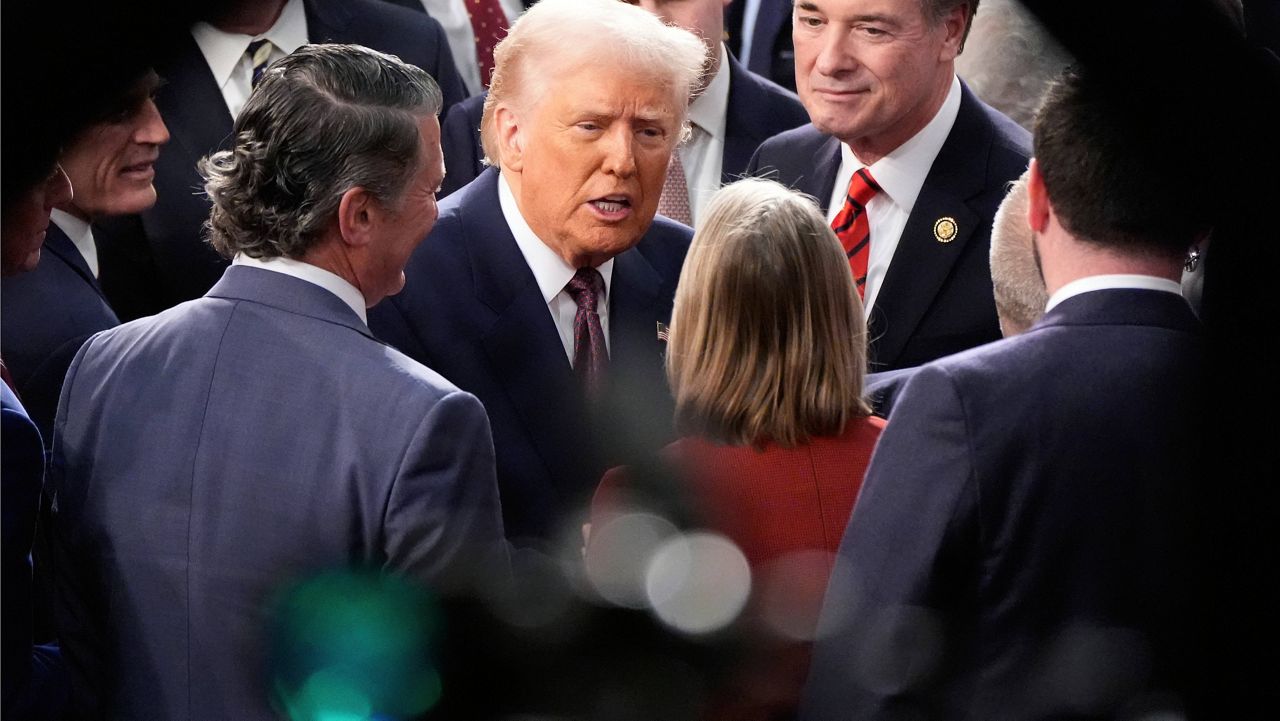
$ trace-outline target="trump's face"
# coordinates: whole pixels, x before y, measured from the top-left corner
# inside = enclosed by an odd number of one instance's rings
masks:
[[[503,171],[515,194],[520,211],[533,231],[572,267],[593,267],[637,244],[654,218],[668,163],[680,134],[687,101],[681,92],[661,78],[619,63],[606,61],[575,66],[562,65],[551,72],[538,102],[498,107],[497,121]]]

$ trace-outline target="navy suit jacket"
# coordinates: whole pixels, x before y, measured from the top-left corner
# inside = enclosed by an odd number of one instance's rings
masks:
[[[656,323],[669,321],[676,283],[692,235],[688,228],[659,216],[636,247],[616,256],[609,295],[610,389],[598,405],[586,402],[540,289],[500,211],[497,168],[492,168],[441,204],[439,221],[408,263],[406,289],[370,310],[370,324],[377,335],[481,399],[492,423],[507,531],[511,538],[558,538],[571,512],[582,510],[605,470],[669,442],[673,407],[666,384]]]
[[[751,56],[748,60],[750,70],[789,89],[795,89],[795,63],[791,23],[793,4],[790,0],[760,0],[752,34],[752,45]],[[742,26],[744,19],[745,0],[735,0],[726,10],[726,29],[730,35],[728,42],[733,52],[740,56],[742,44]]]
[[[119,322],[83,256],[68,237],[56,225],[50,224],[40,263],[34,271],[5,279],[0,289],[0,347],[29,413],[47,444],[51,444],[54,419],[64,376],[75,354],[86,339],[95,333],[116,326]]]
[[[725,144],[722,156],[721,183],[728,183],[743,176],[756,149],[762,142],[781,132],[807,123],[808,116],[797,96],[792,92],[749,71],[729,55],[730,88],[726,112]],[[447,171],[441,195],[448,195],[470,182],[483,171],[480,129],[486,92],[460,103],[448,113],[442,125],[442,141]]]
[[[211,208],[195,163],[210,153],[230,147],[233,120],[205,60],[193,38],[186,35],[170,64],[157,69],[168,82],[156,95],[156,103],[172,137],[156,162],[157,204],[140,215],[112,220],[108,228],[109,242],[101,243],[103,287],[122,318],[126,320],[153,313],[203,295],[221,276],[228,263],[203,241],[203,227]],[[438,22],[421,12],[415,12],[376,0],[304,0],[309,42],[353,43],[390,53],[427,71],[441,86],[445,110],[467,96],[454,64],[444,33]]]
[[[265,608],[281,588],[320,571],[348,567],[397,573],[434,583],[477,563],[470,551],[500,551],[503,536],[488,423],[478,400],[376,339],[349,306],[319,286],[272,271],[233,265],[206,297],[96,335],[85,344],[68,372],[59,411],[49,479],[51,541],[63,653],[71,670],[75,711],[84,716],[129,719],[278,719],[268,702]]]
[[[919,365],[1000,338],[989,266],[990,234],[996,210],[1007,192],[1007,185],[1026,169],[1031,149],[1028,131],[983,103],[964,85],[957,119],[929,172],[904,229],[869,318],[869,359],[872,372]],[[808,124],[764,142],[751,162],[750,173],[772,178],[815,197],[826,211],[841,161],[841,142]],[[956,220],[958,235],[946,244],[934,239],[934,222],[944,216]]]
[[[31,554],[36,531],[38,506],[44,478],[45,455],[40,433],[7,383],[0,382],[0,482],[3,538],[0,550],[3,554],[2,579],[4,597],[0,638],[2,642],[3,684],[0,693],[0,712],[6,718],[35,719],[61,719],[66,699],[65,677],[57,646],[34,646],[33,623],[37,594],[34,586]]]
[[[867,374],[864,383],[864,396],[871,405],[873,414],[879,417],[888,419],[898,398],[907,384],[920,367],[913,367]]]
[[[1199,390],[1204,356],[1198,321],[1180,295],[1150,290],[1100,290],[1068,298],[1023,334],[926,365],[908,383],[880,440],[844,538],[826,599],[802,715],[804,719],[970,718],[974,719],[1115,718],[1121,706],[1146,694],[1185,693],[1195,624],[1188,605],[1198,547],[1192,513],[1198,477],[1193,449],[1205,408]]]

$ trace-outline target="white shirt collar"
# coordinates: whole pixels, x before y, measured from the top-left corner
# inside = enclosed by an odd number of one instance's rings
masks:
[[[947,96],[938,111],[926,126],[891,152],[869,166],[872,176],[880,186],[884,194],[897,205],[910,213],[933,164],[951,132],[959,110],[962,92],[959,78],[954,76]],[[842,143],[842,162],[852,165],[854,171],[867,166],[857,159],[848,145]]]
[[[690,104],[688,113],[690,122],[696,124],[701,130],[718,139],[724,139],[727,120],[727,107],[730,88],[730,72],[728,54],[722,42],[719,48],[719,68],[705,90]]]
[[[258,268],[291,276],[318,286],[334,294],[355,312],[362,322],[367,324],[366,301],[362,293],[353,285],[341,277],[329,271],[314,265],[293,259],[281,257],[263,258],[254,258],[238,253],[233,260],[231,265],[237,265]]]
[[[51,220],[71,241],[84,258],[94,278],[99,278],[99,266],[97,249],[91,226],[88,222],[64,211],[54,208],[51,212]]]
[[[1071,297],[1093,291],[1108,289],[1139,289],[1169,292],[1181,296],[1181,287],[1179,283],[1169,279],[1145,275],[1127,274],[1111,274],[1090,276],[1074,280],[1062,286],[1047,301],[1046,312]]]
[[[535,234],[523,217],[505,176],[500,172],[498,182],[500,208],[526,262],[533,273],[545,302],[549,303],[562,291],[578,270],[571,266]],[[604,280],[604,297],[608,299],[614,260],[611,258],[597,267]]]
[[[257,36],[225,32],[206,22],[199,22],[192,26],[191,33],[207,62],[219,88],[224,88],[252,40],[267,39],[286,55],[308,42],[305,9],[303,0],[288,0],[276,21],[267,31]]]

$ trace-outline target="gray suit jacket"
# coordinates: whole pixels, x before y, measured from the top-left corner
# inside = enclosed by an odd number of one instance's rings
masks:
[[[437,582],[473,559],[472,552],[499,550],[503,533],[489,424],[480,403],[433,372],[376,340],[349,307],[317,285],[270,271],[233,265],[205,297],[96,335],[87,342],[71,365],[60,402],[50,479],[51,530],[61,639],[71,669],[74,707],[83,716],[148,719],[276,719],[268,704],[263,635],[264,605],[285,585],[323,569],[357,567]]]

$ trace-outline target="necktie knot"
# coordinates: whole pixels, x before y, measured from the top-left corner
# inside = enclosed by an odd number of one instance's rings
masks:
[[[855,172],[850,181],[848,195],[853,198],[855,202],[864,207],[881,189],[866,167]]]
[[[593,313],[597,312],[598,295],[604,290],[604,283],[603,278],[596,268],[585,267],[579,269],[566,286],[566,290],[579,308]]]
[[[246,51],[246,56],[250,59],[252,68],[252,77],[251,82],[252,88],[256,88],[260,82],[263,74],[268,66],[273,46],[268,39],[259,39],[251,42]]]

